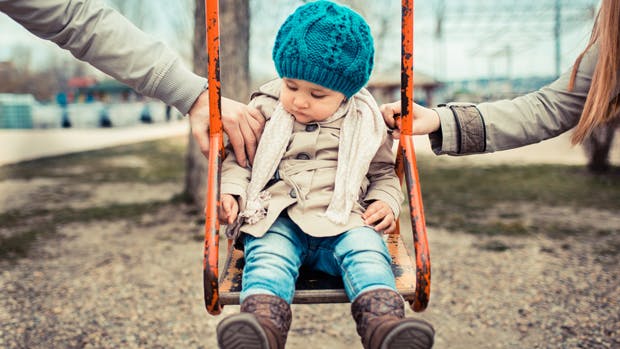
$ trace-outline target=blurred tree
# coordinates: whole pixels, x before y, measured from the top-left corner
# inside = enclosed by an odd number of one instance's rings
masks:
[[[139,28],[165,42],[174,49],[185,59],[191,60],[191,41],[193,26],[192,9],[194,5],[194,0],[179,0],[175,1],[159,0],[134,0],[130,1],[120,0],[107,0],[109,4],[117,9],[134,24]]]
[[[32,60],[32,47],[25,44],[14,44],[11,48],[10,54],[9,61],[13,62],[17,69],[21,71],[26,71],[30,69]]]
[[[250,21],[249,0],[229,0],[220,2],[220,72],[222,83],[222,95],[237,101],[247,101],[249,96],[249,25]],[[207,162],[193,138],[190,134],[187,158],[185,193],[201,210],[204,206],[204,198],[206,187]],[[194,61],[194,71],[200,75],[207,76],[207,59],[205,39],[205,9],[203,0],[196,0],[194,16],[195,21],[193,47]]]
[[[588,158],[588,169],[594,173],[601,173],[609,171],[611,167],[609,160],[609,156],[612,146],[615,134],[617,129],[620,129],[620,122],[616,121],[606,125],[601,125],[594,130],[591,135],[586,138],[583,143],[583,148]]]
[[[146,2],[141,0],[126,1],[120,0],[108,0],[111,4],[113,6],[126,17],[130,19],[133,24],[142,29],[145,30],[145,23],[149,21],[146,20],[151,12],[152,6]]]
[[[56,94],[61,91],[66,87],[66,83],[70,77],[83,74],[86,65],[87,64],[73,59],[51,59],[43,69],[33,70],[29,64],[16,64],[16,59],[5,62],[0,62],[0,89],[0,93],[32,94],[38,101],[53,101]]]

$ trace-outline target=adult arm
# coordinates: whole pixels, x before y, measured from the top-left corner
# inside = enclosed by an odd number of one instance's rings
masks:
[[[430,134],[431,145],[435,154],[444,154],[461,155],[510,149],[535,143],[554,137],[574,127],[578,122],[589,90],[594,69],[598,56],[598,46],[593,46],[585,55],[579,67],[576,77],[574,89],[569,91],[568,87],[571,71],[566,72],[551,84],[539,90],[511,100],[504,100],[473,105],[449,105],[433,109],[438,114],[441,126],[439,130]]]
[[[98,1],[78,0],[22,0],[18,1],[0,0],[0,10],[34,34],[44,39],[53,41],[62,48],[69,50],[77,58],[87,62],[118,80],[130,86],[143,95],[158,98],[167,104],[176,107],[183,115],[189,112],[192,132],[198,143],[202,152],[206,155],[209,147],[207,130],[209,125],[207,92],[205,94],[206,79],[193,73],[185,67],[178,56],[163,43],[147,35],[116,11]],[[222,102],[222,119],[224,130],[228,134],[239,163],[245,165],[247,156],[253,161],[256,144],[261,134],[264,120],[258,111],[242,104],[223,97]]]
[[[163,43],[147,35],[116,11],[98,1],[78,0],[69,1],[63,0],[0,0],[0,10],[40,38],[52,41],[62,48],[71,52],[76,58],[89,63],[118,80],[134,88],[138,93],[157,98],[176,108],[185,115],[205,88],[206,80],[188,70],[182,63],[179,57]]]

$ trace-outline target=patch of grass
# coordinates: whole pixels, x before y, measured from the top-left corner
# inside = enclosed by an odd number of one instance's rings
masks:
[[[546,165],[470,167],[448,168],[434,165],[431,159],[422,159],[420,163],[420,179],[426,205],[430,207],[447,205],[462,210],[471,210],[487,207],[492,203],[519,201],[540,204],[599,208],[609,210],[620,210],[620,175],[613,173],[606,175],[591,175],[584,167],[575,166]]]
[[[513,212],[500,212],[499,215],[500,218],[509,219],[515,219],[520,218],[523,216],[519,213]]]
[[[601,246],[596,247],[595,250],[597,254],[608,255],[616,255],[620,254],[620,243],[616,242],[612,242],[612,243]]]
[[[591,233],[595,232],[587,229],[584,232],[584,229],[580,227],[573,227],[566,225],[554,223],[549,223],[547,224],[542,224],[531,228],[535,233],[541,233],[554,238],[562,238],[568,236],[576,236],[582,234]]]
[[[134,182],[141,183],[183,182],[185,168],[186,138],[177,137],[66,155],[46,158],[0,167],[0,180],[18,179],[25,180],[36,178],[58,178],[70,183]],[[31,208],[27,207],[0,213],[0,228],[5,228],[11,233],[6,237],[0,237],[0,259],[11,259],[25,257],[36,241],[55,233],[59,225],[85,221],[129,219],[157,210],[165,205],[178,205],[188,200],[180,194],[169,201],[157,201],[133,204],[117,204],[79,209],[64,207],[50,209]],[[124,159],[128,157],[139,159],[137,166],[127,165],[117,159]]]
[[[106,206],[81,209],[75,209],[69,208],[65,209],[55,210],[53,220],[55,224],[63,224],[77,222],[88,222],[96,220],[113,220],[126,219],[140,216],[147,213],[155,211],[170,202],[168,201],[151,201],[151,202],[132,204],[114,204]]]
[[[581,233],[577,229],[553,224],[533,226],[521,222],[519,214],[508,209],[512,206],[521,203],[542,207],[565,206],[606,210],[614,212],[620,211],[620,171],[612,170],[609,174],[597,175],[589,173],[585,167],[577,166],[546,165],[510,166],[505,165],[478,167],[445,167],[433,157],[421,157],[418,161],[420,180],[425,210],[426,221],[428,225],[486,235],[518,235],[541,233],[556,236]],[[487,223],[483,219],[491,209],[495,209],[496,220]],[[498,206],[507,207],[498,212]]]
[[[600,237],[604,237],[609,236],[614,234],[614,232],[613,230],[605,229],[603,230],[598,230],[595,232],[596,236]]]
[[[175,203],[169,201],[155,201],[146,203],[128,204],[119,204],[81,209],[63,208],[52,210],[40,210],[30,211],[14,210],[0,215],[0,228],[13,228],[18,227],[17,231],[7,237],[0,237],[0,260],[11,260],[25,257],[38,240],[56,233],[59,225],[78,222],[107,221],[139,217],[147,213],[155,211],[164,206]],[[25,231],[19,231],[19,227],[25,227]]]
[[[483,250],[495,252],[503,252],[508,250],[512,248],[512,247],[499,240],[491,240],[484,243],[476,245],[478,248]]]
[[[619,256],[620,254],[620,242],[616,241],[612,241],[609,243],[595,246],[594,249],[595,254],[599,257],[606,257],[613,256],[611,257]]]
[[[466,231],[473,233],[478,233],[486,235],[503,235],[522,236],[531,234],[532,232],[530,228],[521,222],[511,222],[495,221],[487,224],[475,224],[471,229],[466,227]]]
[[[13,260],[25,257],[27,256],[30,250],[37,241],[44,237],[55,233],[55,227],[38,227],[37,229],[29,230],[6,237],[0,237],[0,260]]]
[[[13,210],[0,214],[0,228],[7,228],[23,226],[37,220],[53,225],[77,222],[87,222],[95,220],[113,220],[137,217],[149,212],[154,211],[167,204],[174,203],[173,201],[151,201],[151,202],[128,204],[113,204],[105,206],[93,207],[78,209],[67,207],[58,208],[53,210],[43,209],[39,209],[30,211],[24,210]],[[36,225],[41,223],[35,222]]]
[[[0,228],[9,228],[21,225],[27,220],[45,216],[50,212],[47,210],[12,210],[6,212],[0,213]]]
[[[183,140],[175,138],[152,141],[97,150],[40,159],[0,167],[0,180],[15,179],[50,178],[66,178],[72,181],[84,183],[101,182],[126,182],[159,183],[169,181],[180,181],[184,177],[186,144]],[[147,165],[143,167],[117,166],[110,165],[109,160],[128,155],[139,157]],[[65,171],[72,168],[78,168],[78,171]]]

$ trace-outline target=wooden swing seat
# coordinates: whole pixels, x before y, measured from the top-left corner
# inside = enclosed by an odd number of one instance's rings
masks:
[[[344,290],[341,278],[332,276],[321,272],[302,268],[297,283],[293,303],[300,304],[329,303],[345,303],[349,302]],[[396,279],[397,290],[408,302],[413,302],[415,297],[415,281],[416,267],[408,252],[400,234],[384,235],[392,261],[391,267]],[[228,254],[219,283],[219,297],[221,305],[239,305],[239,297],[242,286],[241,282],[244,263],[243,251],[233,248]]]

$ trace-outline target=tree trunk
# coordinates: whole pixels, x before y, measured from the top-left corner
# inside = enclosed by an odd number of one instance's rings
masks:
[[[610,168],[609,155],[613,141],[616,128],[620,125],[620,123],[611,123],[606,125],[602,125],[594,129],[592,133],[584,140],[583,145],[585,151],[588,157],[588,169],[594,173],[602,173],[607,172]]]
[[[222,95],[237,101],[247,102],[249,94],[249,9],[249,0],[228,0],[219,2],[220,18],[220,72],[222,83]],[[196,204],[199,209],[204,208],[204,199],[206,187],[207,162],[190,133],[187,157],[185,191],[186,197]],[[195,22],[193,48],[193,57],[194,71],[198,74],[206,77],[208,68],[205,39],[206,35],[204,0],[195,0],[196,5],[194,14]]]

